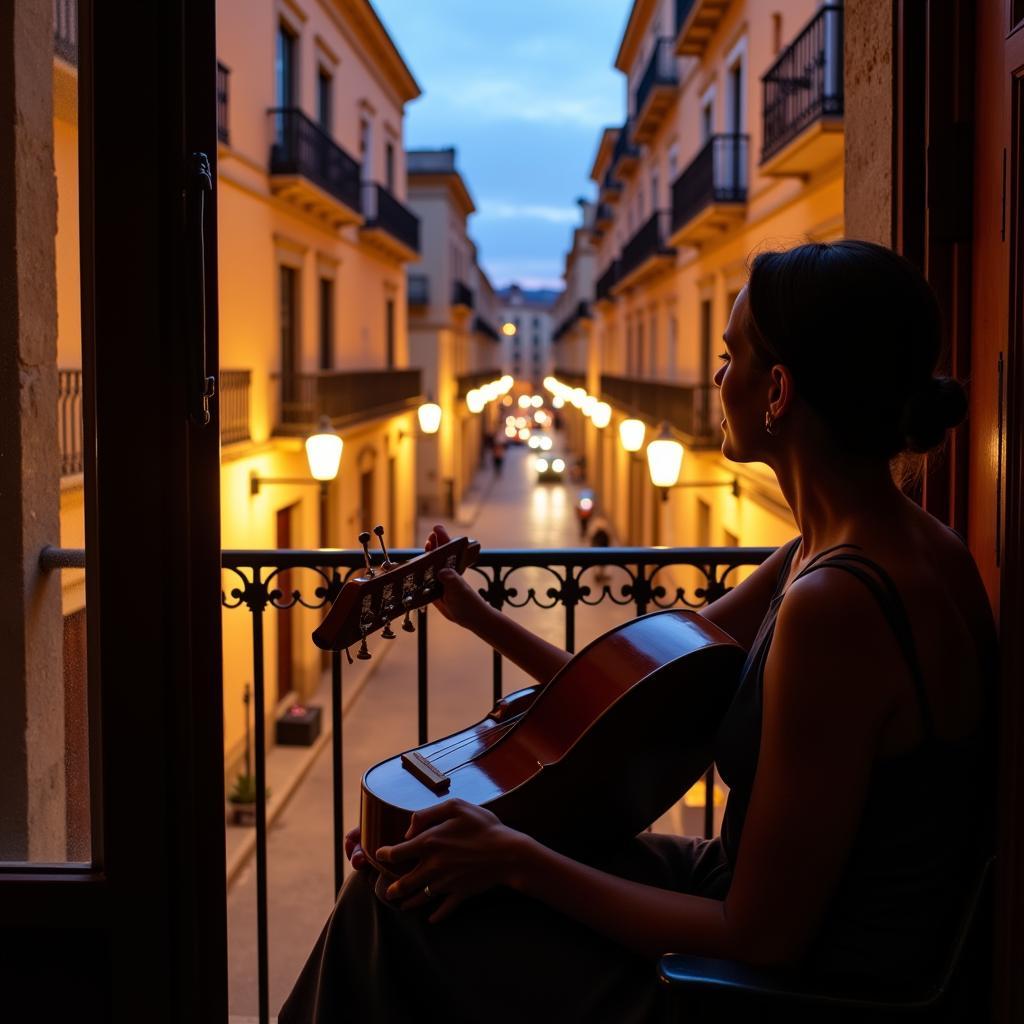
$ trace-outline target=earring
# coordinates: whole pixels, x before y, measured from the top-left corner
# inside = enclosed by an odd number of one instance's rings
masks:
[[[765,415],[765,429],[768,434],[775,437],[777,431],[776,422],[771,413],[770,410],[766,410]]]

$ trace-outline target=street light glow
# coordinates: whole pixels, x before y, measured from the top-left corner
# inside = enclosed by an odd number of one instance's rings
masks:
[[[656,487],[670,488],[676,484],[679,478],[684,452],[683,445],[673,438],[667,424],[663,424],[659,437],[647,446],[647,458],[649,471],[652,482]]]
[[[331,481],[337,476],[343,449],[343,440],[333,428],[328,417],[324,416],[320,421],[318,431],[306,439],[305,446],[310,473],[317,481]]]
[[[417,411],[421,432],[424,434],[436,434],[439,428],[442,416],[442,408],[431,400],[420,405]]]
[[[507,322],[502,325],[502,333],[507,336],[511,337],[517,333],[517,329],[514,323],[510,322]]]
[[[619,427],[620,440],[624,449],[628,452],[637,452],[642,448],[646,431],[646,426],[643,421],[631,418],[623,420]]]
[[[610,423],[612,412],[611,406],[607,403],[602,401],[598,401],[591,412],[591,420],[594,426],[600,429],[607,427]]]

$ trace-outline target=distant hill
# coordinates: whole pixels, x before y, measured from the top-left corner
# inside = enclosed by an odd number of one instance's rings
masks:
[[[512,302],[517,300],[525,304],[532,305],[551,306],[562,293],[556,289],[524,289],[515,284],[497,291],[498,296],[505,302]]]

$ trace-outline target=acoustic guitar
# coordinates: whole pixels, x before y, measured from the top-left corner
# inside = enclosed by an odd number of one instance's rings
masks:
[[[650,825],[702,777],[712,761],[712,741],[734,694],[746,652],[727,634],[695,611],[671,609],[647,614],[617,626],[582,649],[546,684],[528,687],[502,698],[482,720],[459,732],[380,762],[364,773],[361,789],[361,844],[371,865],[384,875],[390,874],[371,857],[380,846],[402,842],[413,812],[456,797],[489,808],[508,826],[530,834],[551,847],[576,855],[628,839]],[[389,601],[360,578],[345,606],[362,611],[354,632],[329,614],[320,628],[320,646],[329,645],[329,636],[365,638],[365,629],[382,620],[381,607]],[[462,537],[403,564],[397,571],[420,579],[428,566],[434,566],[428,600],[441,596],[436,567],[449,564],[461,572],[480,548]],[[411,606],[423,598],[422,587],[406,591]]]

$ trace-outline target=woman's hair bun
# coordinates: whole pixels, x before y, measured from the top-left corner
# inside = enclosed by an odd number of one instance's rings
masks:
[[[903,421],[903,429],[906,445],[912,452],[923,453],[928,452],[943,441],[948,430],[956,426],[965,418],[968,408],[967,395],[962,385],[951,377],[929,377],[909,398]]]

